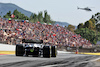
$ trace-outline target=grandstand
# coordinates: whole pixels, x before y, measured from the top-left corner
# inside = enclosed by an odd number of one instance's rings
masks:
[[[33,23],[25,22],[24,20],[24,22],[12,20],[8,21],[10,20],[7,20],[0,18],[0,33],[1,31],[0,36],[0,42],[3,43],[13,45],[15,45],[19,43],[21,44],[22,43],[22,39],[27,39],[38,40],[36,39],[41,40],[43,40],[43,43],[49,43],[51,45],[56,45],[60,48],[62,46],[77,47],[77,46],[80,47],[87,48],[91,48],[92,46],[92,44],[87,40],[83,38],[79,35],[76,34],[61,26],[57,25],[52,25],[42,24],[39,22]]]

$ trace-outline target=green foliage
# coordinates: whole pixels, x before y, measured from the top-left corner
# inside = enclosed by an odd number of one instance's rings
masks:
[[[75,28],[76,27],[72,25],[68,25],[67,29],[70,31],[74,32]]]
[[[94,18],[92,17],[91,19],[87,21],[83,24],[84,23],[80,23],[77,27],[79,28],[77,29],[84,28],[89,28],[91,30],[95,30],[96,28],[96,22]]]
[[[38,15],[34,13],[35,14],[32,13],[30,17],[30,22],[38,22]]]
[[[86,40],[90,40],[91,43],[96,44],[97,41],[100,40],[100,33],[96,31],[92,30],[91,30],[88,28],[82,28],[75,30],[76,35],[77,34],[80,34],[82,37],[88,39]]]
[[[17,10],[14,10],[13,14],[15,15],[14,19],[25,20],[29,20],[31,22],[39,22],[37,21],[44,23],[50,24],[54,24],[55,22],[51,20],[50,14],[49,16],[46,10],[44,11],[44,16],[43,18],[43,13],[41,12],[40,12],[37,14],[33,13],[35,14],[32,13],[30,17],[30,18],[26,16],[20,12],[16,9]],[[11,16],[11,11],[10,11],[5,15],[2,17],[6,18],[10,18]]]
[[[44,19],[43,19],[45,23],[50,22],[51,18],[50,19],[50,15],[48,15],[47,11],[44,11]]]
[[[13,14],[15,15],[14,19],[26,20],[30,19],[28,17],[21,13],[22,12],[20,12],[16,10],[18,9],[14,10]],[[10,18],[11,16],[11,11],[9,11],[5,16],[4,14],[4,18]]]
[[[28,20],[29,18],[20,12],[16,10],[18,9],[14,10],[13,15],[14,13],[15,17],[14,19],[19,19],[24,20]]]
[[[84,26],[82,23],[78,25],[78,29],[74,31],[78,34],[81,34],[81,36],[91,41],[91,43],[97,44],[96,43],[99,39],[100,41],[100,23],[97,22],[100,21],[100,13],[99,12],[94,15],[92,15],[91,19],[90,19],[84,23]],[[96,17],[98,18],[95,18]]]
[[[10,18],[11,14],[11,11],[10,11],[5,15],[2,17],[6,18]]]
[[[99,12],[94,15],[96,16],[100,14],[100,13]]]
[[[80,23],[77,28],[79,28],[77,29],[83,28],[83,23]]]
[[[30,20],[34,19],[33,18],[33,12],[30,17]]]
[[[39,22],[43,22],[43,14],[44,13],[40,12],[38,14],[38,20]]]
[[[90,19],[90,20],[85,22],[84,27],[85,28],[89,28],[91,30],[95,30],[96,27],[94,19]]]
[[[96,30],[100,32],[100,23],[96,25]]]
[[[38,15],[34,13],[33,17],[34,21],[34,22],[38,22]]]
[[[44,11],[44,16],[43,18],[43,13],[41,12],[40,12],[37,14],[33,13],[35,14],[32,13],[30,17],[30,22],[38,22],[38,21],[42,23],[53,24],[56,22],[52,21],[50,15],[49,16],[46,10]]]

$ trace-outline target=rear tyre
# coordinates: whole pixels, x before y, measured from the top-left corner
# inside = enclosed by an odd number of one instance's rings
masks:
[[[23,56],[25,51],[23,45],[22,44],[18,44],[17,46],[16,44],[16,51],[15,49],[16,53],[15,51],[16,55],[17,56]]]
[[[51,57],[56,57],[57,53],[57,47],[55,46],[51,46]]]
[[[44,46],[43,49],[43,57],[50,58],[51,57],[50,50],[50,46]]]

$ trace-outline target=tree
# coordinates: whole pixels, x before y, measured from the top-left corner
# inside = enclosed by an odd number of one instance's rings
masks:
[[[89,22],[88,28],[92,30],[94,29],[93,24],[90,19]]]
[[[14,10],[13,14],[16,15],[19,13],[17,10],[18,9]]]
[[[91,19],[90,19],[83,24],[85,25],[82,24],[80,24],[76,27],[78,27],[78,29],[74,31],[78,34],[81,34],[82,37],[87,39],[91,41],[91,43],[97,44],[96,43],[99,39],[100,41],[100,23],[98,23],[100,20],[100,13],[99,12],[94,15],[92,15]],[[82,28],[82,26],[83,26],[83,27]]]
[[[88,28],[92,30],[95,30],[96,25],[95,27],[95,22],[93,22],[90,18],[90,20],[85,22],[84,27],[84,28]]]
[[[20,12],[16,9],[16,11],[15,9],[13,13],[15,16],[14,20],[15,19],[19,19],[24,20],[28,20],[29,18]]]
[[[89,26],[89,21],[86,21],[84,25],[84,28],[88,28]]]
[[[33,22],[37,22],[37,21],[50,24],[50,23],[53,24],[56,22],[54,21],[52,21],[50,15],[49,16],[46,10],[44,11],[44,16],[43,18],[43,13],[41,12],[40,12],[37,14],[33,13],[35,14],[32,13],[30,17],[30,21]]]
[[[38,20],[39,22],[43,22],[43,15],[42,14],[44,13],[40,12],[38,14]]]
[[[100,33],[93,30],[91,30],[88,28],[83,28],[75,30],[75,33],[78,34],[79,34],[84,38],[90,41],[91,43],[96,44],[96,43],[99,39],[100,37]]]
[[[15,15],[15,19],[18,19],[19,17],[18,13],[19,14],[20,13],[16,10],[18,9],[14,10],[13,14]]]
[[[34,19],[33,18],[33,12],[30,17],[30,20]]]
[[[93,14],[91,18],[94,19],[94,15]]]
[[[96,25],[96,30],[100,32],[100,23]]]
[[[84,24],[83,26],[83,23],[80,23],[77,28],[79,28],[77,29],[83,28]]]
[[[33,13],[35,14],[33,16],[34,22],[38,22],[37,14]]]
[[[50,14],[49,16],[46,10],[44,12],[44,19],[43,19],[45,23],[50,22],[51,22]]]
[[[11,14],[11,11],[7,12],[7,14],[2,17],[6,18],[10,18]]]
[[[99,12],[94,15],[96,16],[100,14],[100,13]]]
[[[74,32],[75,28],[76,27],[72,25],[68,25],[67,29],[70,31]]]
[[[10,11],[6,14],[9,16],[11,16],[11,11]]]

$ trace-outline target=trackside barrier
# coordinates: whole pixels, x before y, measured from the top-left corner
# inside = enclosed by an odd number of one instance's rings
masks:
[[[0,44],[0,51],[15,51],[15,45],[4,44]]]

